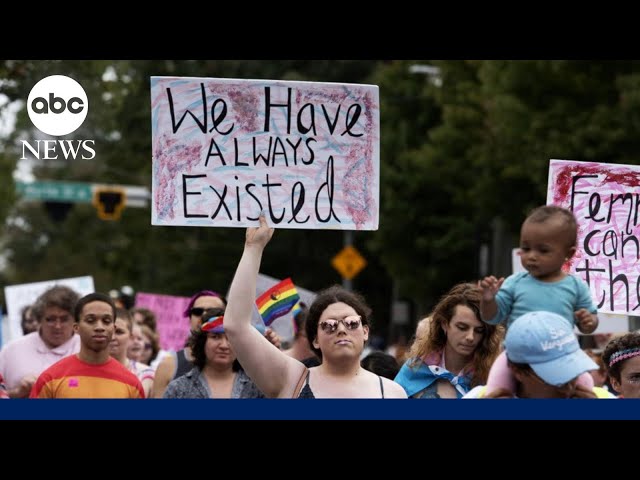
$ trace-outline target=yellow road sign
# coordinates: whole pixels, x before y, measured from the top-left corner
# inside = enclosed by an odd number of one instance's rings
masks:
[[[366,260],[362,256],[354,247],[349,245],[345,247],[332,259],[331,264],[341,275],[345,279],[350,280],[356,276],[367,264]]]
[[[121,188],[97,188],[94,192],[92,204],[97,208],[99,218],[103,220],[118,220],[126,204],[126,191]]]

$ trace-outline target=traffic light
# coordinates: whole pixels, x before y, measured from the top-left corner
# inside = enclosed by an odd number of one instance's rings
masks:
[[[97,209],[99,218],[103,220],[118,220],[122,211],[126,204],[126,193],[124,189],[112,188],[95,188],[93,196],[92,203]]]
[[[69,202],[45,201],[44,206],[47,213],[52,220],[56,222],[64,222],[73,206],[73,204]]]

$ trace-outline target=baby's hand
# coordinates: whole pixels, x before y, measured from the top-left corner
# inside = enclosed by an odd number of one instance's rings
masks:
[[[490,301],[494,299],[496,294],[500,288],[504,281],[504,276],[498,279],[494,276],[488,276],[483,279],[479,281],[479,286],[482,290],[482,299],[485,301]]]
[[[598,319],[596,315],[591,313],[585,308],[581,308],[574,313],[577,325],[580,331],[585,334],[589,334],[596,330],[598,323]]]

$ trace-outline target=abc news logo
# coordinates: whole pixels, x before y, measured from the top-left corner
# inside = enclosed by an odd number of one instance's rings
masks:
[[[88,113],[88,98],[82,86],[72,78],[61,75],[54,75],[45,78],[36,83],[29,94],[27,102],[28,115],[35,127],[44,133],[51,136],[63,136],[72,133],[82,125]],[[87,159],[95,159],[94,140],[35,140],[35,144],[22,140],[23,147],[21,159],[26,159],[26,151],[30,151],[32,155],[41,160],[54,160],[62,157],[67,160],[76,158]]]
[[[50,92],[48,101],[42,97],[36,97],[30,103],[33,112],[37,114],[49,114],[49,108],[52,113],[57,114],[64,113],[67,108],[71,114],[79,114],[83,112],[84,108],[84,104],[83,100],[77,97],[73,97],[66,102],[63,98],[54,96],[54,93]]]

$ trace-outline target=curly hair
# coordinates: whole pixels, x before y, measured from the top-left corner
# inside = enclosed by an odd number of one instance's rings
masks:
[[[620,382],[621,380],[620,374],[626,359],[621,360],[611,365],[611,357],[616,353],[624,350],[640,348],[640,333],[636,332],[631,332],[622,336],[612,339],[605,347],[602,357],[604,364],[609,376]]]
[[[43,320],[46,308],[51,307],[57,307],[70,313],[74,314],[74,309],[80,298],[80,295],[74,290],[69,287],[62,285],[56,285],[43,292],[36,300],[32,309],[32,314],[37,318],[40,323]]]
[[[527,216],[523,224],[528,222],[533,223],[543,223],[551,219],[557,219],[562,222],[566,233],[569,247],[576,246],[577,236],[577,222],[575,216],[571,211],[561,207],[553,205],[545,205],[536,208]]]
[[[480,309],[481,295],[481,289],[476,285],[469,283],[460,283],[451,288],[446,294],[442,296],[430,315],[431,323],[426,334],[416,338],[409,351],[408,358],[412,359],[410,365],[417,366],[427,354],[444,350],[447,341],[447,337],[443,326],[449,324],[455,313],[456,307],[460,305],[465,306],[473,311],[477,319],[481,321]],[[500,325],[483,324],[484,328],[482,339],[475,350],[470,364],[474,370],[471,386],[481,385],[486,383],[490,368],[500,351],[500,346],[504,333],[504,328]]]

